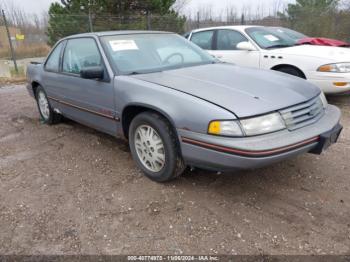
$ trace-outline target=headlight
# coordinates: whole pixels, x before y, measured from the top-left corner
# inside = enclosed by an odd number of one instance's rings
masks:
[[[284,121],[279,113],[273,113],[267,115],[246,119],[238,121],[212,121],[209,125],[208,133],[213,135],[230,136],[234,137],[251,136],[259,135],[273,132],[281,130],[287,128]]]
[[[350,63],[338,63],[334,64],[330,64],[324,65],[320,67],[319,67],[317,71],[321,72],[325,72],[342,73],[349,73],[350,71]]]
[[[284,129],[286,128],[285,122],[284,121],[279,113],[273,113],[271,114],[262,116],[248,119],[245,119],[240,121],[244,131],[247,136],[251,136],[269,133]]]
[[[324,108],[326,108],[328,106],[328,102],[326,98],[324,93],[322,92],[321,91],[320,98],[321,100]]]

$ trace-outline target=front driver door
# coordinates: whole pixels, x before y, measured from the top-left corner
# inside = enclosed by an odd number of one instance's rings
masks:
[[[57,102],[62,98],[63,94],[59,84],[60,72],[61,57],[66,41],[64,40],[59,43],[55,46],[53,50],[50,54],[44,65],[44,69],[45,73],[42,76],[43,79],[42,84],[48,97],[50,101],[51,106],[56,110],[60,110],[61,105]]]
[[[65,97],[60,101],[63,106],[62,110],[65,115],[77,121],[95,128],[110,134],[115,135],[117,126],[114,98],[114,92],[113,81],[109,76],[107,71],[95,38],[85,38],[69,39],[64,50],[62,69],[62,73],[60,79],[60,87]],[[104,79],[100,80],[84,79],[80,77],[80,72],[83,68],[94,67],[104,67]]]
[[[223,29],[221,30],[217,30],[214,45],[215,50],[211,52],[216,57],[220,60],[224,62],[238,64],[236,65],[245,66],[259,68],[260,66],[260,53],[258,50],[252,51],[240,50],[236,47],[240,43],[249,41],[244,35],[237,31],[230,29]]]

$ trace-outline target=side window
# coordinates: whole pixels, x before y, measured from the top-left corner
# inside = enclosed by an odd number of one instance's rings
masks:
[[[80,74],[81,69],[89,67],[102,66],[102,59],[97,46],[95,40],[90,38],[80,38],[76,39],[69,40],[66,46],[64,54],[63,63],[63,72],[75,74]]]
[[[217,37],[217,50],[237,50],[237,44],[241,43],[242,42],[248,41],[249,40],[240,33],[236,31],[230,30],[218,30]]]
[[[60,56],[63,45],[64,42],[59,43],[56,47],[51,53],[45,65],[45,69],[49,71],[58,72],[59,70]]]
[[[214,33],[214,31],[204,31],[202,32],[194,33],[191,38],[191,41],[200,47],[205,50],[212,50],[212,45]]]

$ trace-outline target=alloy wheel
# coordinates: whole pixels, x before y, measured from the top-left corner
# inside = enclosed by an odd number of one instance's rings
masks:
[[[45,120],[49,119],[50,115],[50,112],[49,103],[44,92],[40,91],[38,94],[38,102],[40,111],[42,115]]]
[[[136,129],[134,141],[137,154],[139,159],[145,168],[146,167],[149,171],[156,173],[161,171],[165,165],[165,150],[163,141],[155,129],[148,125],[141,125]]]

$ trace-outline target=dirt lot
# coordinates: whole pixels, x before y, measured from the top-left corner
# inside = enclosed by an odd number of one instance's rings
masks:
[[[155,183],[143,177],[133,163],[126,143],[70,121],[51,127],[40,123],[35,102],[27,94],[24,86],[7,86],[0,89],[0,254],[262,254],[350,254],[350,95],[330,98],[330,102],[342,108],[345,129],[338,145],[334,146],[322,156],[306,155],[260,170],[220,175],[203,171],[188,172],[176,181],[164,185]]]

